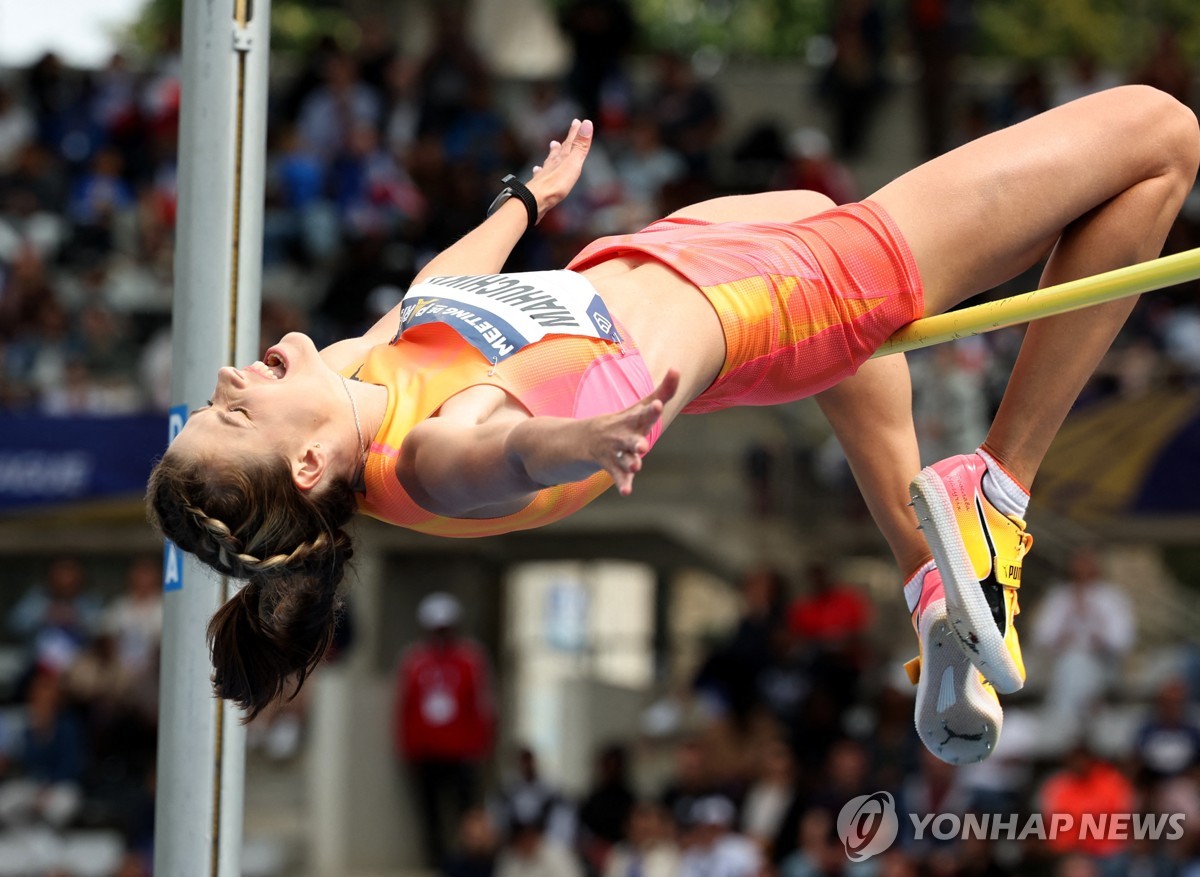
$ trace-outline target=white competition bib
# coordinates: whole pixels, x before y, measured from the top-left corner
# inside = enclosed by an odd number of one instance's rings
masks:
[[[592,285],[576,272],[559,270],[472,276],[434,277],[410,288],[404,299],[397,338],[413,327],[432,322],[447,324],[492,362],[502,361],[526,346],[552,334],[592,337],[620,344],[621,340],[606,306]]]

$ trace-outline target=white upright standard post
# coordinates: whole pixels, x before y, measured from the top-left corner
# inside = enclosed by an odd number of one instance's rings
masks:
[[[171,438],[182,426],[189,410],[202,406],[211,394],[219,367],[251,362],[258,356],[270,0],[184,0],[183,11],[182,93],[178,182],[179,195],[173,327]],[[211,614],[240,586],[166,544],[165,549],[165,611],[161,669],[154,874],[166,877],[240,877],[246,736],[237,710],[212,697],[205,629]]]

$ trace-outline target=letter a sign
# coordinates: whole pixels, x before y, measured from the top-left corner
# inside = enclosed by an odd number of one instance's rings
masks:
[[[184,564],[183,552],[170,540],[164,540],[164,564],[163,591],[176,591],[182,589]],[[176,405],[169,410],[168,421],[168,444],[178,435],[187,419],[188,409],[186,405]]]

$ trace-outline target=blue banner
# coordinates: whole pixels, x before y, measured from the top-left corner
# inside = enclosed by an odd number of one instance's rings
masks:
[[[167,418],[163,414],[101,417],[49,417],[0,413],[0,514],[29,508],[94,500],[141,496],[153,464],[166,448]]]

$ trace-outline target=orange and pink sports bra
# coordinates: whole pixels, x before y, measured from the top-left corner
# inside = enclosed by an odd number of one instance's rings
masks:
[[[544,488],[520,511],[498,518],[448,518],[428,512],[412,499],[397,478],[396,466],[403,441],[414,425],[436,414],[446,400],[471,386],[489,385],[501,388],[533,415],[585,417],[624,410],[652,391],[654,385],[642,358],[586,278],[570,270],[432,278],[411,288],[403,301],[398,332],[390,343],[372,348],[354,377],[388,388],[388,403],[384,424],[371,442],[365,468],[365,493],[359,496],[359,510],[381,520],[428,534],[451,537],[481,537],[541,526],[565,518],[589,503],[613,483],[604,471],[578,482]],[[659,432],[657,425],[650,439],[652,445]]]

